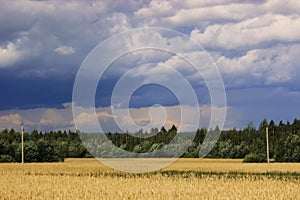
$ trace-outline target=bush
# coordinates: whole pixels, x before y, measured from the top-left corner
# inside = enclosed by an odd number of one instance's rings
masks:
[[[266,159],[266,158],[265,154],[257,154],[251,153],[247,155],[246,155],[244,160],[243,161],[243,162],[248,163],[260,163],[268,161]]]
[[[0,155],[0,163],[6,163],[15,162],[14,158],[12,156],[8,155]]]

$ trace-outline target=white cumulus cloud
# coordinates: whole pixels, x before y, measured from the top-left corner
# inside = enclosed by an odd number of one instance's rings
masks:
[[[54,52],[58,53],[56,54],[65,55],[70,55],[75,53],[75,49],[72,47],[61,45],[63,46],[60,46],[55,49],[54,48]]]
[[[211,48],[227,50],[250,49],[273,45],[279,43],[300,42],[300,16],[289,16],[266,14],[266,15],[244,20],[238,23],[230,23],[223,25],[219,24],[210,26],[207,27],[204,32],[198,29],[194,29],[191,33],[191,37],[195,39],[205,46]]]
[[[22,56],[22,54],[19,50],[18,52],[16,45],[12,43],[8,43],[5,47],[0,47],[0,67],[7,67],[12,65],[16,62],[19,61]]]

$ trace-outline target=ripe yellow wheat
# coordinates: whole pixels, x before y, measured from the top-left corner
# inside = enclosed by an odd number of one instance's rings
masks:
[[[241,162],[241,160],[207,159],[180,159],[168,167],[155,173],[141,174],[127,174],[110,169],[100,164],[95,159],[68,159],[63,163],[47,163],[17,164],[0,164],[0,199],[300,199],[300,192],[299,194],[300,182],[299,177],[272,176],[260,175],[260,173],[271,172],[300,172],[299,164],[286,163],[256,164],[246,164]],[[231,176],[229,172],[235,172]],[[242,176],[237,174],[242,172]]]

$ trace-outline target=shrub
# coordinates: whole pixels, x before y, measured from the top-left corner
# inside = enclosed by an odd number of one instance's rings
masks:
[[[14,158],[12,156],[8,155],[0,155],[0,163],[4,163],[15,162]]]
[[[247,155],[246,155],[244,160],[243,161],[243,162],[248,163],[259,163],[266,162],[266,158],[265,154],[257,154],[251,153]]]

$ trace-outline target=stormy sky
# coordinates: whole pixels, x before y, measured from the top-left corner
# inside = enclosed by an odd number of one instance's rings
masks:
[[[158,67],[163,64],[174,68],[190,81],[198,99],[198,107],[201,113],[202,126],[207,126],[212,110],[219,112],[227,111],[224,128],[243,128],[252,120],[257,126],[263,118],[287,121],[299,117],[300,87],[300,66],[300,2],[296,0],[285,1],[275,0],[262,1],[258,0],[233,0],[147,1],[82,1],[78,0],[66,1],[10,1],[0,0],[0,129],[9,128],[19,129],[19,124],[23,121],[27,130],[37,129],[41,131],[63,129],[75,129],[72,111],[72,95],[74,82],[80,66],[92,50],[105,40],[116,34],[136,28],[151,27],[160,27],[175,30],[191,38],[202,46],[219,70],[226,92],[227,104],[219,107],[211,106],[208,90],[201,77],[195,76],[193,69],[177,56],[169,52],[151,51],[133,52],[114,61],[99,82],[95,97],[96,115],[104,130],[116,131],[115,117],[126,129],[133,130],[128,124],[128,116],[117,116],[113,114],[111,100],[114,87],[122,75],[131,70],[131,78],[142,81],[151,76],[172,82],[177,82],[170,70]],[[136,124],[143,126],[152,118],[152,125],[156,126],[178,124],[178,110],[182,105],[169,88],[155,84],[148,84],[137,89],[132,95],[130,101],[130,112]],[[174,46],[185,55],[201,61],[203,54],[189,42],[182,38],[168,38],[168,36],[154,34],[143,38],[143,40]],[[91,116],[87,113],[82,113],[76,118],[88,127]],[[183,119],[182,130],[188,129],[189,119]],[[192,111],[194,105],[184,105],[188,112]],[[167,117],[158,113],[162,111]],[[96,131],[92,126],[90,131]],[[195,118],[191,113],[190,118]]]

